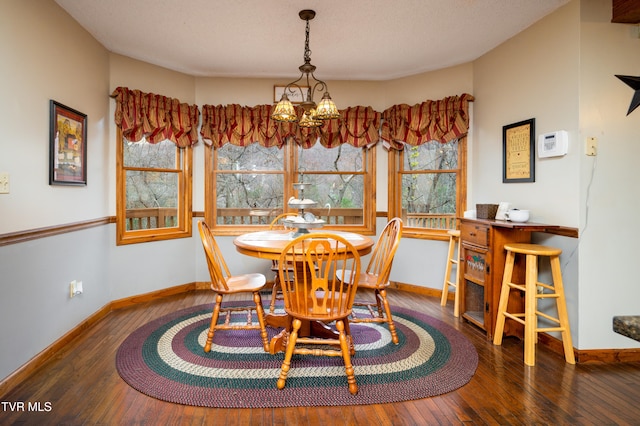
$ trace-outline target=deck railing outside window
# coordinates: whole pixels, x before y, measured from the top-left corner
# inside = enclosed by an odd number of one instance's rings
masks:
[[[177,210],[173,208],[144,208],[127,210],[127,230],[135,230],[174,227],[178,226]],[[240,209],[235,208],[222,208],[217,210],[218,216],[218,225],[268,225],[282,211],[276,210]],[[407,227],[434,229],[456,229],[456,219],[454,215],[411,213],[402,218]],[[329,225],[362,224],[362,209],[336,208],[329,211],[325,209],[308,209],[318,217],[324,220]]]

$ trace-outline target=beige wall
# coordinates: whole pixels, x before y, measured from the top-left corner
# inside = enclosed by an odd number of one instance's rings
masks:
[[[2,97],[0,104],[0,123],[4,130],[0,142],[0,171],[10,173],[10,193],[0,195],[0,234],[78,221],[107,215],[107,199],[103,196],[107,185],[104,159],[106,154],[107,142],[109,57],[106,50],[52,1],[3,1],[0,16],[0,86]],[[88,157],[87,179],[90,185],[86,187],[49,186],[49,104],[50,98],[87,115]]]
[[[615,78],[614,74],[638,75],[640,68],[640,41],[632,26],[610,23],[611,0],[575,0],[472,63],[387,82],[328,82],[339,108],[360,103],[381,110],[395,103],[414,103],[467,92],[475,96],[472,133],[470,137],[469,203],[507,201],[532,210],[534,220],[580,228],[581,239],[536,235],[535,240],[560,246],[564,251],[562,262],[568,294],[575,346],[581,349],[640,347],[637,343],[611,332],[612,315],[637,314],[640,291],[633,268],[639,231],[627,218],[640,208],[635,186],[640,180],[640,168],[634,164],[640,153],[640,110],[625,116],[634,91]],[[109,53],[51,0],[3,1],[0,17],[0,94],[0,124],[5,131],[0,141],[0,171],[11,173],[11,194],[0,196],[0,234],[105,217],[115,214],[115,149],[111,90],[120,85],[175,97],[198,105],[236,103],[251,105],[272,102],[275,80],[214,79],[196,78]],[[0,323],[5,324],[0,335],[0,347],[13,349],[0,351],[0,378],[7,375],[111,300],[208,278],[198,238],[115,247],[115,225],[0,247]],[[88,184],[85,188],[48,186],[49,99],[53,99],[88,114]],[[570,135],[569,153],[563,158],[536,160],[536,183],[502,184],[502,125],[535,117],[537,133],[566,129]],[[438,241],[403,239],[390,279],[438,289],[442,280],[446,244]],[[195,150],[194,210],[204,210],[203,169],[203,143]],[[386,211],[386,162],[379,154],[378,210]],[[85,295],[68,300],[68,282],[73,279],[85,280]],[[586,136],[599,137],[598,157],[586,157],[582,149]],[[259,267],[241,256],[231,256],[232,268]],[[221,242],[233,254],[231,241]]]
[[[633,213],[640,210],[640,199],[637,186],[640,181],[640,168],[636,164],[640,154],[640,109],[626,115],[634,93],[632,89],[614,75],[640,75],[640,39],[637,25],[611,24],[611,9],[609,1],[583,0],[581,4],[580,50],[581,55],[579,103],[580,113],[580,145],[590,136],[598,138],[598,155],[594,157],[580,156],[581,164],[578,172],[581,177],[580,195],[581,221],[580,258],[580,340],[584,347],[640,347],[638,343],[611,331],[612,317],[616,315],[640,315],[640,288],[635,267],[638,261],[638,250],[634,244],[640,239],[640,229],[629,220]]]
[[[9,233],[105,217],[109,214],[106,194],[110,184],[107,159],[110,146],[107,121],[112,120],[109,110],[109,56],[107,51],[51,0],[34,0],[30,1],[2,0],[0,16],[0,126],[3,130],[0,140],[0,171],[10,173],[10,194],[0,194],[0,234]],[[109,249],[108,226],[0,247],[0,378],[4,378],[110,301],[109,271]],[[87,114],[87,186],[77,187],[48,185],[49,151],[49,103],[51,99]],[[69,283],[72,279],[84,281],[85,295],[69,300]]]
[[[532,221],[579,227],[579,167],[582,154],[579,139],[578,112],[580,56],[579,33],[579,2],[573,2],[547,17],[474,62],[474,121],[475,142],[470,160],[475,168],[470,176],[474,186],[471,204],[507,201],[519,209],[531,209]],[[570,142],[569,152],[567,156],[535,160],[535,183],[502,183],[503,152],[502,147],[502,126],[534,117],[536,135],[558,130],[568,130]]]

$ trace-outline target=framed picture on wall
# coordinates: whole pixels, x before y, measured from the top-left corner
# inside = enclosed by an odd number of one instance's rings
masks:
[[[50,150],[49,185],[87,185],[87,115],[54,101],[50,99]]]
[[[503,126],[503,183],[528,182],[535,182],[535,118],[526,120],[505,126]]]

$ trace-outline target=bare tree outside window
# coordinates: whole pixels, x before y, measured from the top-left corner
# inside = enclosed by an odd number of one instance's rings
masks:
[[[244,217],[254,215],[258,225],[269,221],[271,216],[277,215],[276,211],[282,211],[284,191],[284,151],[276,147],[266,148],[256,143],[244,147],[227,144],[217,150],[217,169],[215,173],[216,208],[223,213],[218,215],[217,224],[233,224],[245,222]],[[264,212],[260,218],[259,212]]]
[[[127,230],[160,228],[177,226],[177,211],[179,200],[179,178],[182,171],[179,167],[181,154],[175,144],[168,140],[153,144],[143,140],[138,142],[123,141],[123,160],[126,179],[126,196]]]
[[[282,148],[266,148],[257,143],[244,146],[228,144],[211,151],[211,187],[215,193],[215,213],[209,221],[219,228],[224,227],[225,232],[233,232],[231,227],[261,226],[268,225],[273,218],[284,211],[291,211],[287,204],[289,198],[298,196],[291,183],[303,181],[312,185],[305,190],[304,198],[309,198],[318,203],[316,207],[306,210],[325,220],[330,225],[371,226],[370,219],[365,223],[365,209],[371,209],[375,202],[365,200],[368,170],[366,165],[371,164],[374,157],[364,149],[345,144],[329,149],[318,143],[308,149],[303,149],[290,141]],[[211,201],[210,194],[205,194],[206,199]]]
[[[459,148],[458,139],[447,143],[433,141],[417,146],[405,145],[402,155],[402,165],[399,171],[401,182],[401,206],[403,218],[408,226],[425,228],[448,229],[456,215],[459,166]]]
[[[305,197],[310,198],[317,202],[321,209],[354,209],[362,210],[364,206],[364,184],[363,149],[344,144],[334,148],[328,149],[317,143],[311,149],[298,149],[298,155],[299,173],[304,173],[304,181],[312,184],[310,189],[305,192]],[[362,223],[363,218],[361,216],[353,219],[352,223]]]

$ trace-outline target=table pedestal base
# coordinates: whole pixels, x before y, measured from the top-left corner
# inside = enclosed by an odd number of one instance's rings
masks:
[[[269,343],[269,353],[286,352],[287,336],[292,326],[292,319],[287,313],[282,314],[266,314],[265,319],[266,325],[276,328],[283,328],[283,330],[272,338]],[[337,331],[331,328],[321,321],[302,321],[301,327],[298,333],[300,337],[314,337],[337,340],[339,335]],[[355,355],[355,347],[351,338],[350,340],[351,355]],[[348,320],[345,319],[345,330],[350,336]],[[340,345],[331,345],[338,347]]]

